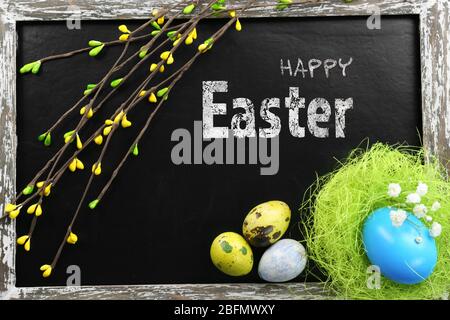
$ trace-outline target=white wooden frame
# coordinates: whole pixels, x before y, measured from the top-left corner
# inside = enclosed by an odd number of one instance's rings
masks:
[[[326,16],[369,15],[369,9],[375,5],[380,9],[382,15],[412,14],[420,17],[421,82],[422,88],[423,138],[424,147],[445,162],[450,158],[450,3],[446,0],[356,0],[351,4],[344,3],[340,0],[324,0],[279,12],[269,8],[256,8],[245,13],[251,17],[284,16]],[[132,19],[147,18],[152,8],[165,7],[175,4],[176,0],[75,0],[71,1],[53,0],[43,0],[36,2],[25,0],[1,0],[0,5],[0,198],[1,205],[15,194],[16,160],[16,55],[17,43],[16,22],[31,20],[63,20],[75,13],[72,4],[79,8],[82,19],[96,20],[105,19]],[[0,223],[0,297],[6,299],[81,299],[85,298],[144,299],[313,299],[330,298],[320,283],[261,284],[164,285],[115,286],[19,288],[15,286],[15,224],[8,221]],[[273,1],[259,0],[260,3],[273,3]],[[229,1],[236,4],[244,1]]]

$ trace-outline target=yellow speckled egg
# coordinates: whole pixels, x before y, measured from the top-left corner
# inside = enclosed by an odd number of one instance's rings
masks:
[[[248,242],[255,247],[263,247],[271,245],[281,238],[288,228],[291,217],[291,211],[288,205],[281,201],[269,201],[258,205],[251,210],[247,215],[243,223],[243,233]]]
[[[215,238],[211,246],[210,253],[213,264],[221,271],[230,276],[242,276],[247,274],[252,270],[253,264],[253,254],[250,246],[241,235],[233,232],[225,232]]]

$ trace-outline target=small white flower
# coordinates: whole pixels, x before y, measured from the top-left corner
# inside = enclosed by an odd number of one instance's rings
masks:
[[[441,208],[441,204],[437,201],[435,201],[432,205],[431,207],[431,211],[436,211],[440,209]]]
[[[432,217],[427,215],[425,218],[425,220],[428,222],[430,222],[434,219]]]
[[[427,212],[427,207],[423,204],[418,204],[414,206],[413,211],[413,212],[417,218],[420,218],[418,219],[425,217],[425,216]]]
[[[391,197],[395,198],[399,196],[401,192],[401,186],[397,183],[390,183],[388,186],[388,196]]]
[[[406,199],[406,203],[415,204],[417,204],[421,202],[421,198],[419,194],[415,193],[411,193],[410,195],[409,193]]]
[[[439,223],[435,222],[434,221],[429,231],[430,232],[430,236],[434,238],[438,237],[441,233],[442,231],[442,227]]]
[[[394,227],[399,227],[403,224],[407,217],[407,215],[406,211],[400,209],[398,210],[391,210],[390,213],[390,218]]]
[[[420,197],[421,195],[421,197],[426,195],[428,191],[428,187],[427,184],[420,182],[419,183],[417,187],[416,192]]]

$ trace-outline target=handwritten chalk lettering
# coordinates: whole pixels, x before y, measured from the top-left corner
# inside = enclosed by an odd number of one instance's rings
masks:
[[[346,78],[347,74],[347,68],[351,65],[353,61],[353,57],[349,57],[351,58],[345,59],[339,58],[338,60],[332,59],[325,59],[324,61],[314,58],[309,60],[304,64],[302,59],[298,58],[296,63],[292,63],[290,59],[280,59],[280,70],[282,76],[288,75],[292,77],[296,77],[300,76],[304,79],[309,75],[312,80],[320,72],[324,72],[326,78],[329,78],[331,74],[331,70],[335,68],[340,69],[339,74]],[[308,67],[305,68],[305,64]],[[295,65],[295,69],[293,68]]]
[[[304,138],[306,134],[305,127],[300,127],[300,116],[301,110],[306,109],[306,121],[308,130],[313,137],[322,138],[328,138],[330,135],[328,124],[330,123],[332,114],[332,107],[329,101],[320,97],[312,99],[306,108],[306,103],[305,98],[299,96],[299,87],[289,87],[289,96],[284,99],[286,108],[288,109],[288,119],[289,130],[292,136],[299,138]],[[275,114],[269,110],[273,108],[280,108],[280,98],[267,98],[262,101],[260,111],[260,118],[270,126],[267,128],[255,128],[255,110],[253,102],[247,98],[236,98],[232,100],[234,109],[244,110],[232,116],[231,125],[232,135],[239,138],[252,138],[258,136],[264,138],[270,138],[277,137],[281,130],[281,119]],[[227,111],[227,104],[223,103],[215,103],[213,97],[215,92],[228,92],[228,83],[223,81],[209,81],[204,83],[203,88],[203,139],[224,138],[228,137],[228,127],[214,127],[214,115],[226,115]],[[346,116],[347,111],[353,109],[353,98],[342,99],[337,97],[334,101],[334,107],[335,129],[334,136],[337,138],[345,138]],[[312,63],[318,65],[317,61]],[[330,66],[330,62],[326,63]]]

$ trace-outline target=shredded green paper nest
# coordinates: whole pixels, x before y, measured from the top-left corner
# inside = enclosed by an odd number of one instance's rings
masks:
[[[446,178],[445,169],[435,160],[424,161],[424,152],[421,148],[401,147],[392,147],[378,143],[367,150],[358,149],[353,151],[345,162],[334,172],[320,178],[310,189],[300,210],[305,213],[304,228],[307,249],[309,256],[327,277],[326,286],[341,298],[363,299],[446,299],[450,290],[450,184]],[[438,260],[434,271],[428,279],[418,285],[401,285],[381,276],[381,289],[370,289],[367,284],[369,276],[368,269],[370,265],[363,248],[362,237],[363,223],[373,210],[393,204],[387,193],[388,183],[399,183],[402,187],[402,193],[415,192],[418,182],[426,183],[430,189],[424,198],[440,202],[441,207],[432,217],[442,225],[442,233],[436,240],[438,251]]]

